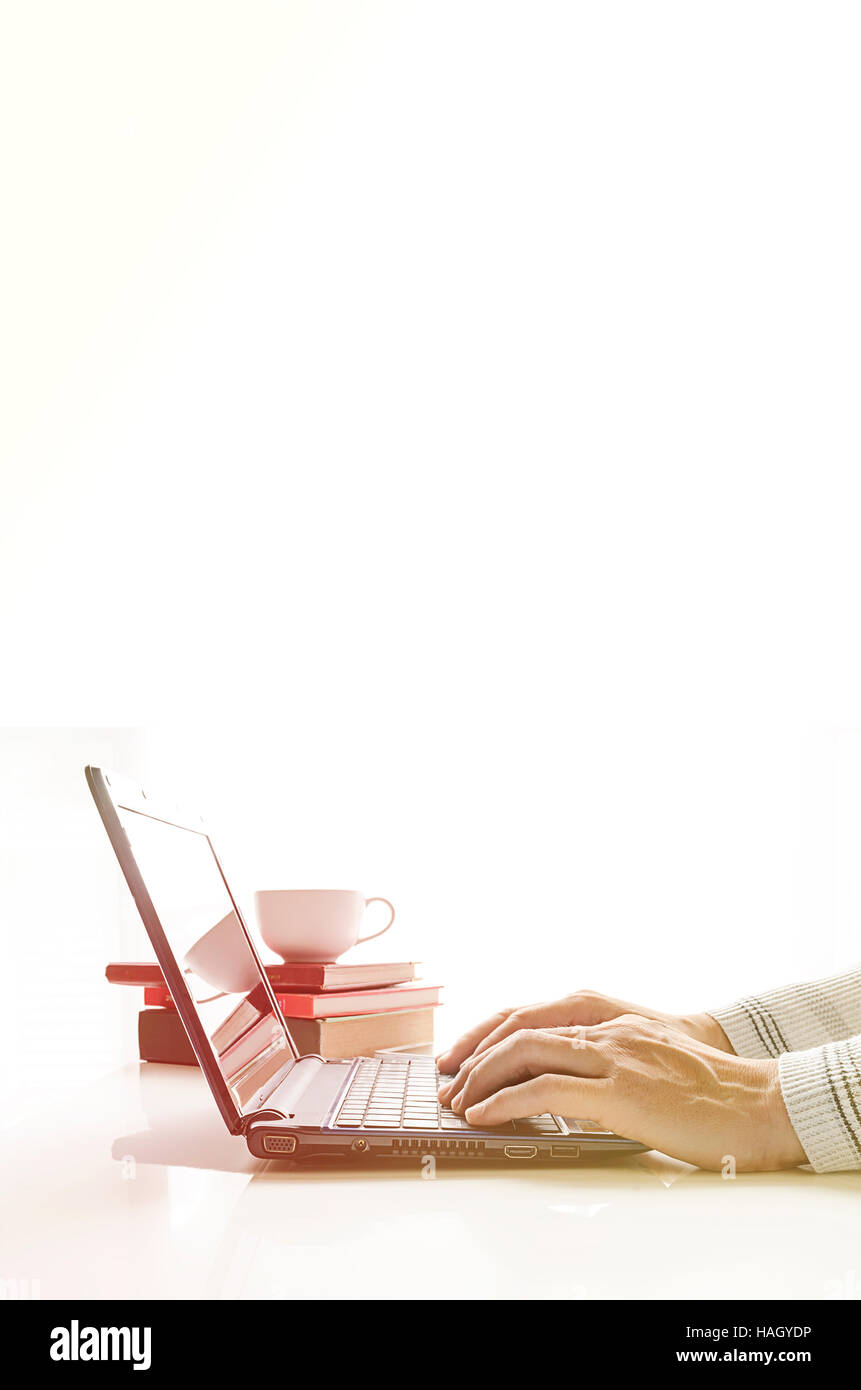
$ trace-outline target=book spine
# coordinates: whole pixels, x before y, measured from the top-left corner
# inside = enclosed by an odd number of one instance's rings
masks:
[[[329,1022],[309,1019],[291,1020],[290,1031],[299,1053],[319,1053],[325,1057],[340,1059],[369,1054],[380,1048],[408,1049],[412,1046],[431,1045],[433,1036],[433,1010],[395,1012],[379,1016],[370,1030],[365,1020],[342,1019]],[[197,1066],[198,1062],[176,1009],[150,1008],[140,1011],[137,1021],[140,1061]]]
[[[276,1002],[283,1015],[288,1018],[333,1018],[346,1015],[375,1014],[427,1007],[436,1007],[439,1003],[439,987],[427,987],[420,990],[392,986],[383,991],[362,992],[357,995],[344,993],[340,994],[301,995],[276,992]],[[175,1008],[171,995],[164,986],[147,986],[144,990],[144,1005],[148,1008]]]
[[[176,1012],[163,1009],[145,1009],[139,1012],[138,1027],[139,1054],[141,1061],[198,1066],[198,1062],[181,1020]]]
[[[172,997],[165,986],[146,986],[144,990],[144,1003],[145,1007],[160,1008],[174,1008]]]

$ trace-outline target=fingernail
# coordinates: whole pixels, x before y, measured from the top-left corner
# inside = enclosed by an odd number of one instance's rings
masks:
[[[482,1117],[485,1110],[485,1103],[477,1103],[467,1108],[465,1114],[465,1118],[471,1122]]]

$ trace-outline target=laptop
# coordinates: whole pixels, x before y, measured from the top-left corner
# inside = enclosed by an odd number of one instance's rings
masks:
[[[394,1053],[336,1061],[298,1052],[203,820],[98,767],[85,768],[86,779],[191,1044],[226,1125],[258,1159],[295,1161],[333,1155],[367,1162],[369,1158],[405,1159],[435,1155],[477,1160],[535,1160],[563,1164],[595,1152],[639,1151],[644,1147],[587,1122],[548,1113],[481,1130],[437,1101],[439,1077],[433,1058]]]

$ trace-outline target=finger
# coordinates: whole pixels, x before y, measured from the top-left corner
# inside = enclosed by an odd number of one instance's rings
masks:
[[[502,1088],[545,1073],[596,1076],[606,1074],[603,1055],[592,1045],[581,1046],[578,1041],[561,1034],[540,1029],[518,1033],[498,1044],[475,1062],[462,1089],[452,1101],[452,1109],[459,1113]]]
[[[472,1071],[485,1053],[475,1052],[462,1063],[455,1075],[439,1086],[438,1097],[441,1103],[451,1106],[456,1098],[462,1091]]]
[[[474,1050],[474,1056],[479,1055],[514,1032],[523,1029],[532,1029],[552,1026],[558,1020],[560,1008],[558,1001],[509,1011],[507,1017],[480,1042]]]
[[[556,1027],[542,1030],[558,1036],[566,1037],[585,1046],[586,1043],[600,1040],[601,1036],[599,1025],[582,1025],[578,1024],[561,1027]]]
[[[457,1112],[463,1113],[463,1098],[472,1074],[491,1052],[496,1051],[506,1039],[514,1037],[515,1033],[519,1033],[526,1037],[528,1030],[516,1029],[512,1032],[507,1033],[497,1043],[483,1051],[477,1051],[463,1064],[458,1073],[447,1086],[444,1094],[441,1088],[439,1093],[441,1101]],[[520,1010],[511,1016],[520,1018]],[[541,1030],[546,1032],[555,1030]]]
[[[454,1109],[463,1109],[455,1103],[464,1091],[470,1076],[484,1056],[494,1047],[498,1046],[498,1042],[491,1044],[488,1038],[486,1047],[477,1049],[475,1053],[463,1063],[457,1075],[440,1087],[438,1094],[440,1101]],[[496,1030],[501,1042],[515,1033],[525,1031],[522,1027],[517,1026],[518,1021],[525,1016],[547,1012],[551,1006],[538,1006],[533,1010],[517,1010],[501,1029]],[[591,1036],[591,1030],[582,1024],[555,1028],[541,1028],[541,1032],[548,1032],[576,1039],[576,1046],[584,1046]]]
[[[463,1035],[447,1053],[442,1054],[436,1059],[438,1068],[442,1072],[455,1072],[473,1056],[478,1055],[519,1028],[532,1028],[552,1025],[559,1015],[560,1001],[554,1001],[523,1008],[502,1010]],[[449,1081],[443,1084],[450,1089],[453,1082]]]
[[[465,1059],[457,1075],[440,1086],[439,1098],[442,1102],[451,1105],[453,1098],[462,1090],[465,1079],[464,1068],[469,1067],[486,1051],[518,1030],[534,1028],[547,1029],[564,1027],[580,1035],[584,1028],[594,1026],[590,1024],[569,1022],[563,1025],[559,1023],[560,1014],[564,1015],[576,1011],[567,1006],[568,1000],[557,1000],[528,1007],[508,1011],[502,1022],[477,1044],[471,1056]]]
[[[607,1078],[585,1078],[566,1075],[545,1074],[500,1090],[488,1098],[469,1107],[466,1113],[466,1120],[473,1126],[491,1127],[536,1114],[550,1113],[576,1115],[584,1120],[589,1119],[612,1131],[612,1084]]]
[[[483,1053],[518,1030],[532,1028],[544,1028],[557,1027],[563,1001],[557,1000],[524,1008],[503,1011],[500,1023],[478,1042],[472,1051],[461,1063],[455,1075],[441,1083],[438,1093],[440,1101],[449,1105],[462,1088],[465,1081],[464,1068],[470,1067]],[[567,1027],[582,1029],[585,1025],[568,1024]],[[443,1072],[442,1059],[438,1059],[439,1068]],[[450,1060],[447,1054],[445,1060]]]
[[[499,1011],[475,1026],[459,1038],[448,1051],[442,1053],[435,1059],[440,1072],[455,1072],[488,1034],[494,1031],[513,1013],[513,1008]]]
[[[439,1089],[438,1096],[441,1102],[453,1108],[464,1090],[473,1071],[493,1048],[484,1049],[479,1048],[468,1058],[463,1062],[455,1076]],[[494,1043],[493,1049],[500,1044]],[[505,1036],[513,1036],[512,1033]]]

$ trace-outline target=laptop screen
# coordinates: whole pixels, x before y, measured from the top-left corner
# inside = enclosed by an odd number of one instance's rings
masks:
[[[240,1111],[286,1061],[295,1055],[279,1012],[273,1008],[261,970],[233,904],[207,835],[119,805],[115,806],[141,874],[223,1078]]]

